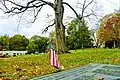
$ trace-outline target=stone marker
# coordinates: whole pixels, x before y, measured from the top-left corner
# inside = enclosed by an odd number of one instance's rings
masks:
[[[89,64],[89,65],[82,67],[80,67],[69,70],[62,71],[60,72],[47,75],[38,77],[36,78],[30,79],[33,80],[120,80],[120,66],[116,65],[104,64]]]

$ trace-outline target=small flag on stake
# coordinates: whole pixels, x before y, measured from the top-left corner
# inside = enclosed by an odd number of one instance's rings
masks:
[[[50,42],[50,59],[49,57],[50,61],[49,59],[51,65],[58,69],[60,69],[60,65],[58,61],[58,58],[55,52],[54,48],[52,44],[52,42]]]

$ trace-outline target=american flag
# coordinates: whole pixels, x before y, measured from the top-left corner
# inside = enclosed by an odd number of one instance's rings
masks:
[[[51,65],[58,69],[60,68],[60,65],[58,61],[58,58],[55,52],[54,48],[52,44],[52,42],[50,42],[50,59],[49,57],[50,61],[49,59]]]

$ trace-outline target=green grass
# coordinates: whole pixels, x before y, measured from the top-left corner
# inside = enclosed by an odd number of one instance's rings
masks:
[[[50,65],[48,61],[48,54],[43,54],[39,55],[24,55],[15,57],[5,58],[0,58],[0,78],[8,78],[13,80],[16,79],[20,78],[24,79],[28,79],[29,78],[38,76],[52,73],[56,71],[55,68]],[[81,66],[86,65],[90,63],[94,63],[111,64],[115,64],[120,65],[120,49],[83,49],[85,50],[81,50],[71,51],[71,54],[60,54],[59,57],[60,65],[65,67],[65,69],[70,69],[72,68]]]

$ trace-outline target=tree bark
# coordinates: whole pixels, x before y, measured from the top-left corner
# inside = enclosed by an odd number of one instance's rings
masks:
[[[65,37],[65,26],[64,26],[62,21],[63,21],[64,8],[62,2],[64,0],[55,0],[55,23],[56,37],[56,45],[57,53],[61,54],[59,53],[65,53],[66,51]]]

